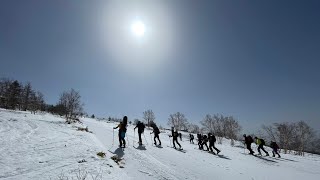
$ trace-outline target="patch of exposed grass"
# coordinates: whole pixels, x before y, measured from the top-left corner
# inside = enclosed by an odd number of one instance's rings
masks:
[[[105,153],[101,151],[102,152],[98,152],[97,155],[98,156],[102,158],[103,158],[107,155]]]

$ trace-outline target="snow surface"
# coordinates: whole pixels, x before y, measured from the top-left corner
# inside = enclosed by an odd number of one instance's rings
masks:
[[[232,147],[228,140],[224,140],[222,145],[217,143],[217,148],[222,150],[219,156],[198,150],[196,144],[190,144],[185,135],[181,144],[186,153],[180,152],[170,147],[171,142],[167,132],[163,132],[159,135],[162,142],[162,148],[154,146],[151,139],[150,130],[146,129],[143,138],[144,146],[139,148],[137,143],[138,137],[137,132],[133,131],[134,126],[129,125],[126,139],[128,147],[123,150],[118,147],[118,130],[112,130],[118,123],[109,123],[88,118],[81,119],[83,125],[79,124],[67,125],[62,118],[48,114],[41,114],[33,115],[28,112],[12,111],[0,109],[0,179],[10,180],[17,179],[58,179],[63,176],[76,179],[76,174],[85,171],[94,176],[101,175],[103,179],[219,179],[236,179],[241,180],[256,179],[267,179],[314,180],[320,178],[320,156],[309,154],[303,157],[287,154],[281,154],[282,158],[249,156],[241,144]],[[110,158],[115,155],[123,159],[119,165]],[[77,127],[87,127],[92,133],[77,131]],[[102,151],[106,153],[106,158],[97,157],[96,153]],[[87,162],[79,163],[82,159]],[[267,149],[271,155],[271,150]]]

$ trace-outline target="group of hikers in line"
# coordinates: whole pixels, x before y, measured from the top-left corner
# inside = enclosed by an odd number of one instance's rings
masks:
[[[197,134],[198,145],[200,150],[203,150],[208,151],[214,154],[219,154],[220,150],[215,147],[216,137],[211,133],[206,134]],[[259,155],[261,155],[261,150],[265,151],[266,156],[269,156],[269,154],[264,148],[265,142],[262,138],[255,137],[255,142],[253,139],[250,135],[243,134],[244,139],[244,143],[252,156],[255,152],[252,150],[251,145],[254,141],[258,146],[257,151],[258,149]],[[119,146],[121,147],[125,147],[126,143],[125,139],[125,135],[127,130],[127,116],[124,116],[123,121],[117,126],[113,128],[115,129],[119,128]],[[180,133],[172,127],[171,131],[171,135],[169,135],[170,139],[172,137],[173,148],[177,149],[176,148],[176,144],[179,145],[179,149],[182,149],[181,145],[178,141],[178,136],[182,142],[182,134]],[[155,123],[151,123],[151,125],[150,125],[153,129],[153,131],[149,134],[154,134],[154,145],[158,146],[156,140],[157,138],[159,143],[158,145],[161,146],[161,141],[159,136],[160,132],[160,130],[159,129]],[[145,127],[144,123],[138,121],[134,129],[134,132],[137,127],[138,131],[139,141],[139,145],[142,145],[142,138],[141,136],[144,132]],[[273,156],[274,158],[276,153],[280,159],[281,155],[278,153],[279,147],[276,142],[271,141],[270,147],[272,148],[272,149]],[[190,140],[191,141],[189,142],[194,144],[193,139],[194,141],[194,135],[190,133],[189,136]],[[217,152],[215,153],[214,151],[213,153],[213,149]],[[203,149],[205,145],[206,149]],[[208,143],[209,141],[209,145],[208,147]]]
[[[244,143],[245,143],[247,148],[252,156],[255,152],[252,150],[251,145],[254,142],[258,145],[257,151],[258,150],[259,155],[262,155],[260,150],[263,150],[265,152],[266,156],[269,156],[269,154],[264,148],[265,143],[264,139],[262,139],[257,137],[253,138],[255,139],[255,142],[253,139],[249,134],[248,136],[245,134],[243,135],[244,139]],[[279,149],[279,147],[276,142],[272,141],[271,140],[270,146],[272,149],[273,156],[274,158],[276,153],[280,159],[280,157],[281,157],[278,151]]]
[[[118,132],[119,142],[119,146],[124,148],[126,144],[125,137],[125,136],[127,129],[127,116],[124,116],[123,121],[117,126],[112,129],[116,129],[119,128],[119,134]],[[145,126],[143,122],[138,121],[134,130],[137,128],[138,130],[139,141],[139,145],[142,145],[142,135],[144,132]],[[161,146],[161,141],[159,137],[160,131],[156,124],[154,123],[152,123],[151,126],[153,128],[153,132],[149,133],[152,134],[154,134],[154,144],[157,145],[156,139],[158,139],[159,143],[159,146]]]
[[[220,154],[218,153],[222,151],[220,150],[215,147],[216,137],[211,133],[206,134],[202,134],[198,133],[197,135],[198,145],[200,150],[208,151],[214,154]],[[194,144],[193,139],[194,141],[194,135],[190,133],[189,136],[190,140],[191,141],[189,142]],[[204,145],[207,148],[205,149],[204,150]],[[212,150],[215,149],[216,153]],[[208,145],[209,142],[209,147]]]

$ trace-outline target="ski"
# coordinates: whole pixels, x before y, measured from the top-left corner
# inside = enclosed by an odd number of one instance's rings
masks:
[[[188,152],[182,148],[176,148],[168,146],[166,146],[176,150],[177,151],[184,153]]]

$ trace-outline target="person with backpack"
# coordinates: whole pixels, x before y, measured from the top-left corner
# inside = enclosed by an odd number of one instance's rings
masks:
[[[203,145],[205,145],[207,149],[204,151],[209,151],[209,148],[207,144],[208,140],[208,137],[205,135],[203,135],[202,138],[202,145],[201,145],[203,150],[204,150]]]
[[[154,135],[154,144],[157,145],[156,141],[156,137],[157,138],[159,142],[159,146],[161,146],[161,142],[159,137],[160,131],[156,124],[154,123],[152,124],[151,125],[152,129],[153,127],[153,131],[154,132],[149,133],[152,134],[153,133]]]
[[[271,141],[270,147],[271,147],[273,151],[272,150],[273,156],[274,158],[275,156],[275,152],[278,156],[278,158],[281,158],[280,154],[278,152],[279,147],[276,142]]]
[[[249,153],[253,155],[254,153],[254,152],[251,147],[251,144],[254,142],[251,136],[250,135],[248,136],[247,137],[245,133],[243,136],[245,138],[244,143],[246,144],[247,148],[247,149],[251,152]]]
[[[194,135],[190,133],[189,135],[190,137],[190,143],[194,144],[193,139],[194,141]]]
[[[119,135],[118,133],[119,139],[119,147],[120,147],[124,148],[126,144],[125,137],[126,132],[127,128],[127,116],[125,116],[124,115],[123,120],[118,126],[113,128],[114,129],[120,128],[119,129]]]
[[[173,146],[176,150],[175,142],[176,143],[179,145],[180,149],[182,149],[180,143],[178,141],[178,137],[179,135],[177,130],[175,131],[174,132],[174,127],[172,127],[171,132],[172,133],[171,136],[170,135],[168,136],[174,138],[173,139]]]
[[[213,150],[214,148],[217,152],[216,154],[220,154],[218,153],[221,152],[220,150],[215,147],[216,138],[215,137],[213,134],[209,133],[208,135],[209,139],[209,148],[212,153],[214,153]],[[212,148],[213,146],[213,149]]]
[[[199,134],[197,134],[198,145],[200,150],[203,149],[202,142],[202,136],[199,132]]]
[[[255,138],[257,146],[258,144],[258,149],[259,155],[262,155],[260,149],[262,149],[266,154],[266,156],[269,156],[269,153],[265,150],[263,146],[265,145],[265,141],[263,139],[256,137]]]
[[[138,129],[139,141],[139,145],[142,145],[142,141],[141,134],[144,133],[145,126],[144,123],[143,123],[139,121],[138,122],[135,128],[134,127],[134,132],[137,127]]]

